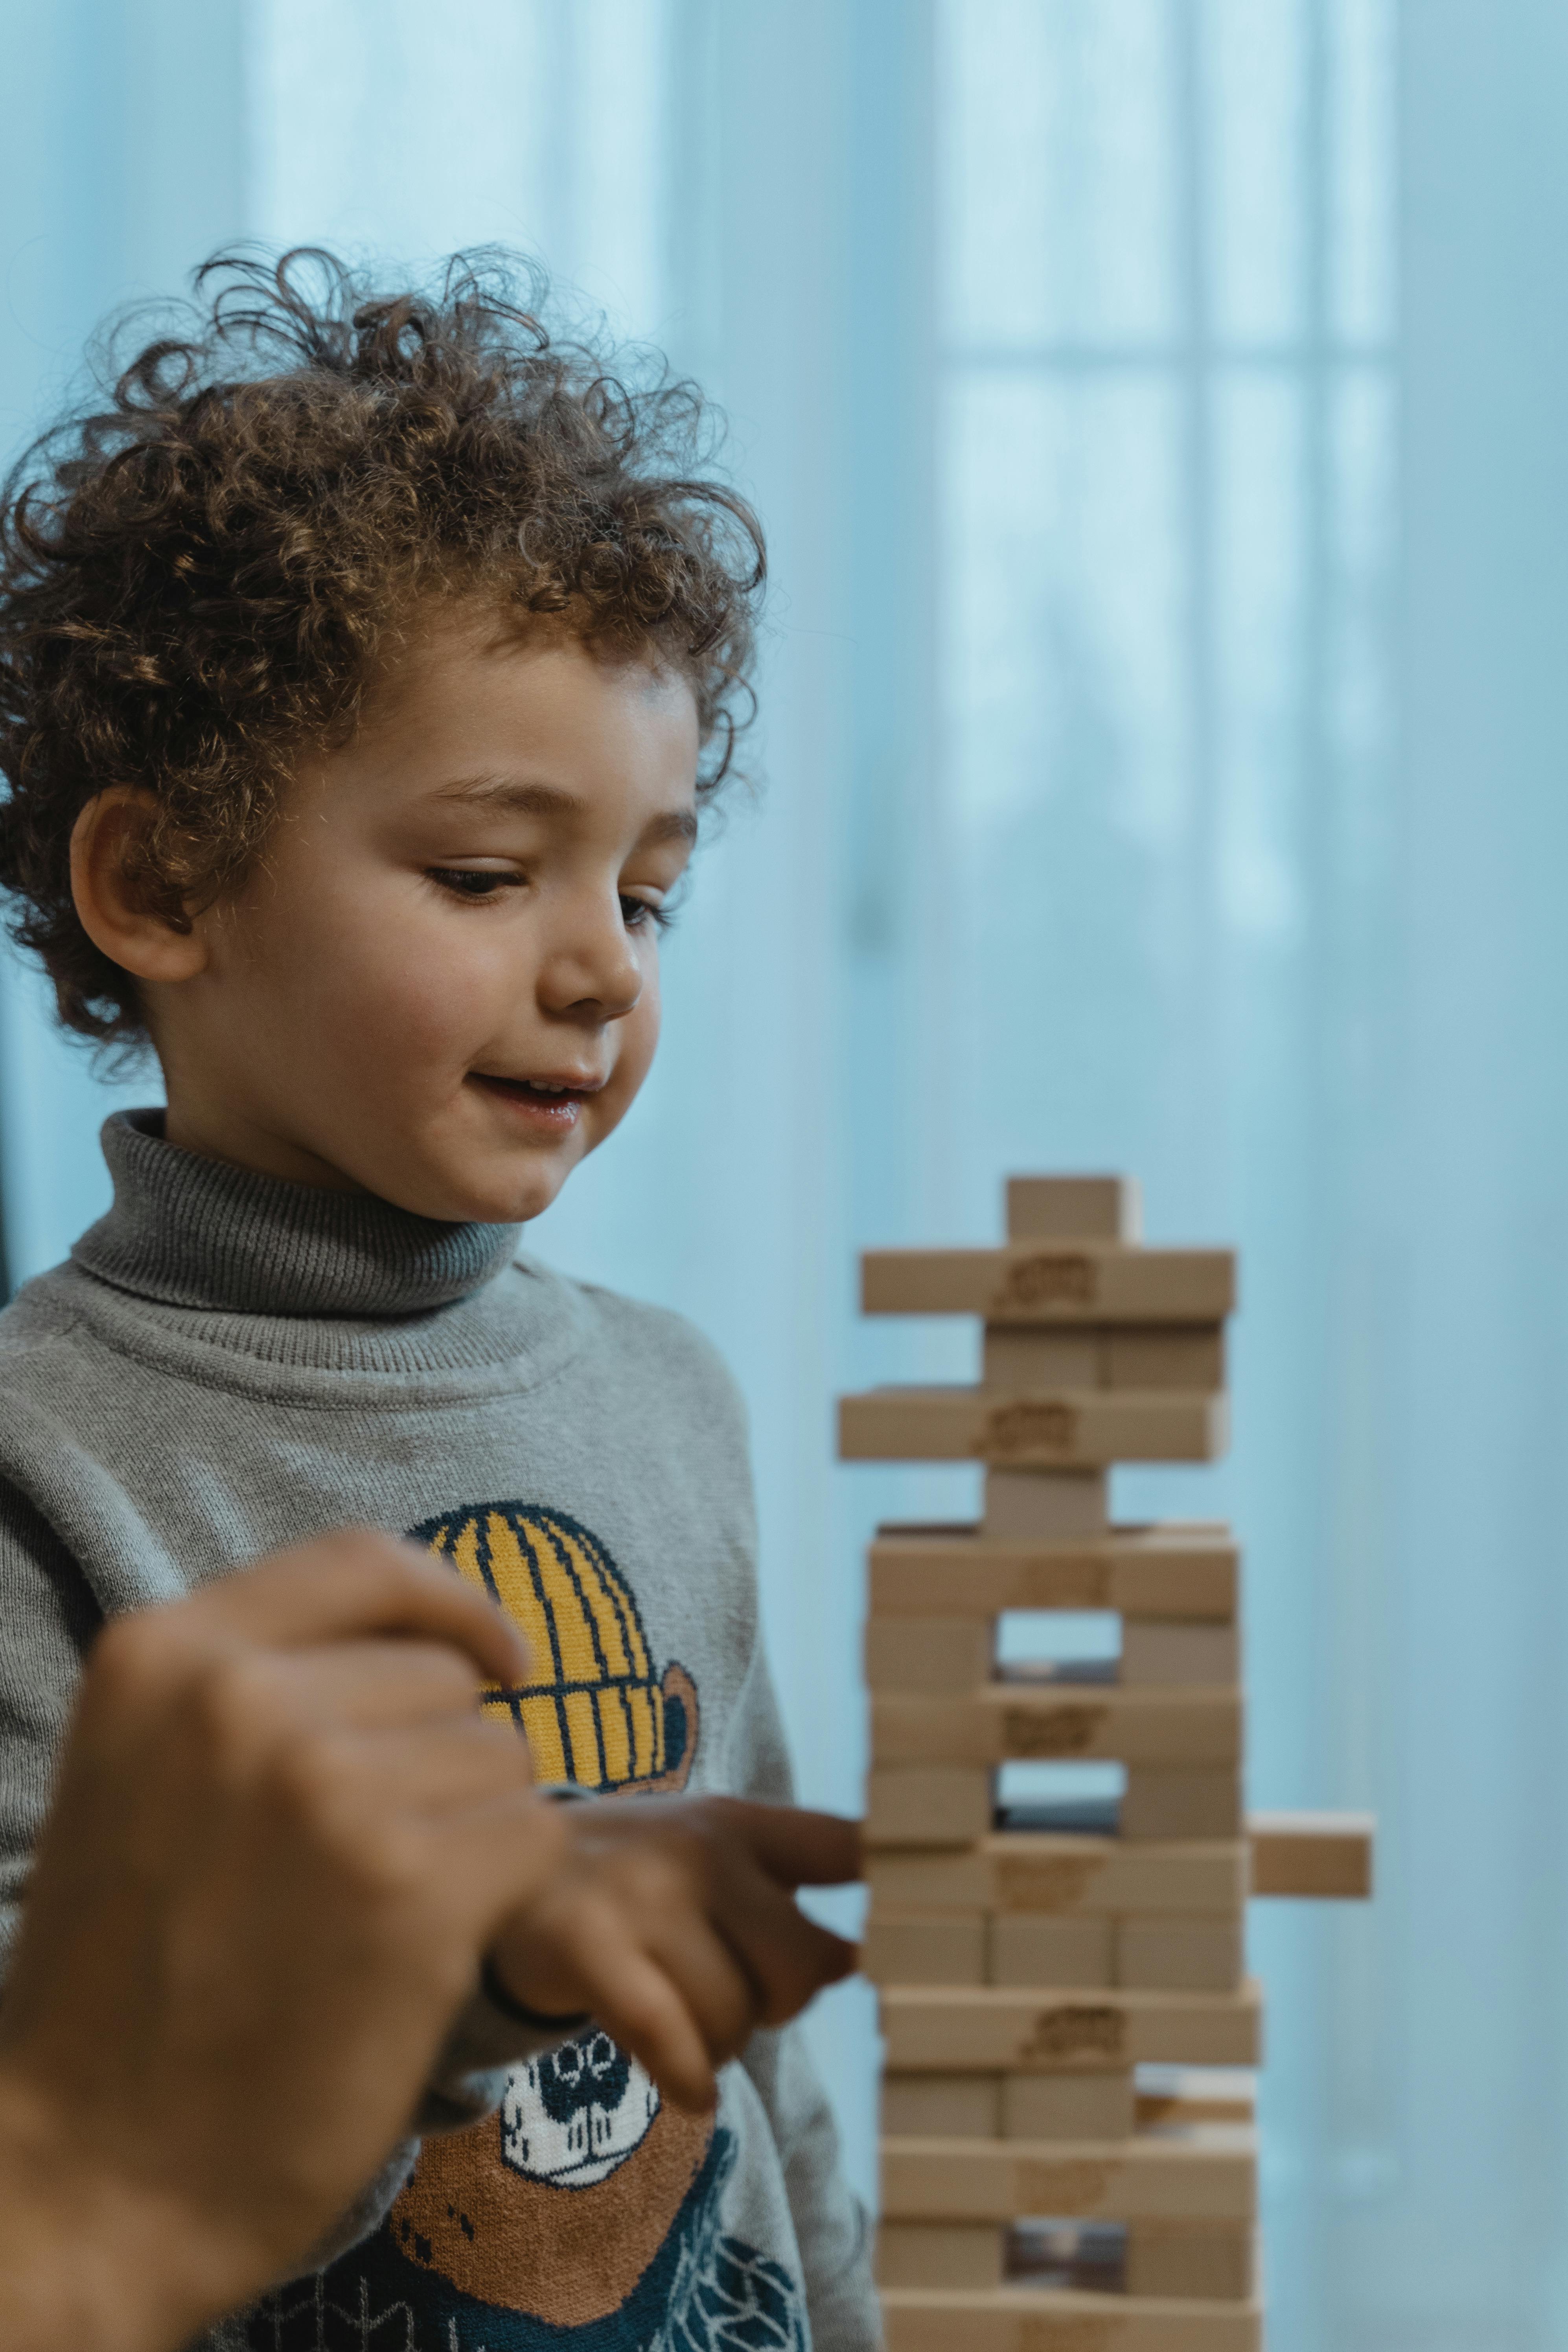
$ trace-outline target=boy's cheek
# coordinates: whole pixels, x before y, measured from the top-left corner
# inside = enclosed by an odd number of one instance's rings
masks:
[[[343,941],[311,959],[314,968],[309,985],[321,1012],[336,1027],[341,1045],[378,1061],[390,1059],[402,1066],[437,1062],[465,1066],[483,1051],[489,1032],[508,1002],[515,1008],[518,989],[486,960],[479,962],[439,932],[432,938],[424,926],[389,923],[370,940]]]

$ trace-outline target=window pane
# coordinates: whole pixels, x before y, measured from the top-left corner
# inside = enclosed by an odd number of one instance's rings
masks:
[[[943,171],[940,213],[944,236],[944,323],[960,343],[1017,347],[1043,341],[1146,340],[1174,331],[1176,203],[1172,115],[1172,8],[1169,0],[943,0],[939,14]]]
[[[1300,335],[1306,329],[1306,269],[1313,194],[1308,180],[1307,43],[1304,0],[1204,0],[1198,177],[1203,191],[1213,331],[1223,340],[1271,340]]]
[[[976,1171],[1047,1164],[1089,1150],[1111,1165],[1150,1166],[1167,1089],[1179,1087],[1181,1018],[1177,1001],[1194,910],[1183,901],[1180,844],[1189,815],[1188,596],[1179,394],[1164,379],[1132,376],[969,378],[953,391],[947,423],[945,737],[949,746],[947,831],[953,845],[952,950],[966,1162]],[[1109,1105],[1104,1073],[1114,1061],[1121,1080]]]
[[[1394,119],[1395,63],[1393,0],[1327,0],[1331,157],[1329,177],[1329,307],[1332,331],[1348,339],[1382,340],[1394,331],[1394,188],[1390,127]]]

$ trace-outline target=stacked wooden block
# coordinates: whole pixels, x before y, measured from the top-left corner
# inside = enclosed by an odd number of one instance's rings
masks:
[[[1250,1853],[1242,1804],[1237,1549],[1218,1525],[1113,1528],[1106,1503],[1112,1462],[1211,1460],[1225,1444],[1224,1324],[1235,1298],[1230,1254],[1141,1248],[1132,1188],[1118,1179],[1016,1179],[1008,1186],[1008,1242],[1003,1249],[872,1252],[864,1263],[864,1306],[874,1313],[965,1313],[984,1318],[984,1377],[978,1389],[883,1389],[842,1402],[840,1449],[848,1459],[980,1460],[985,1466],[985,1511],[979,1528],[883,1528],[872,1548],[867,1657],[872,1711],[867,1969],[879,1984],[886,2050],[879,2263],[891,2352],[1249,2352],[1261,2342],[1256,2262],[1256,2167],[1249,2074],[1259,2055],[1259,1998],[1243,1974]],[[1275,1819],[1261,1834],[1259,1877],[1274,1892],[1363,1893],[1370,1848],[1364,1823]],[[998,1622],[1012,1612],[1113,1612],[1121,1622],[1121,1658],[1094,1666],[1042,1659],[998,1668]],[[1123,1768],[1119,1801],[999,1801],[999,1767],[1099,1760]]]

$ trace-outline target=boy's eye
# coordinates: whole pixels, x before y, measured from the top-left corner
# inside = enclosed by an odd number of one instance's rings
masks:
[[[627,930],[635,930],[650,927],[661,929],[667,928],[673,919],[668,911],[646,900],[621,894],[620,906],[624,924]]]
[[[453,868],[435,866],[426,869],[429,877],[460,897],[470,899],[484,899],[493,897],[501,889],[518,885],[521,877],[510,873],[496,870]]]

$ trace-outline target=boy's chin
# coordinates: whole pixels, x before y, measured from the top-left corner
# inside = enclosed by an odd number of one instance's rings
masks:
[[[582,1154],[558,1151],[507,1157],[498,1164],[487,1164],[476,1155],[464,1165],[399,1171],[386,1184],[374,1187],[395,1205],[430,1218],[450,1223],[519,1223],[535,1219],[552,1204]]]

